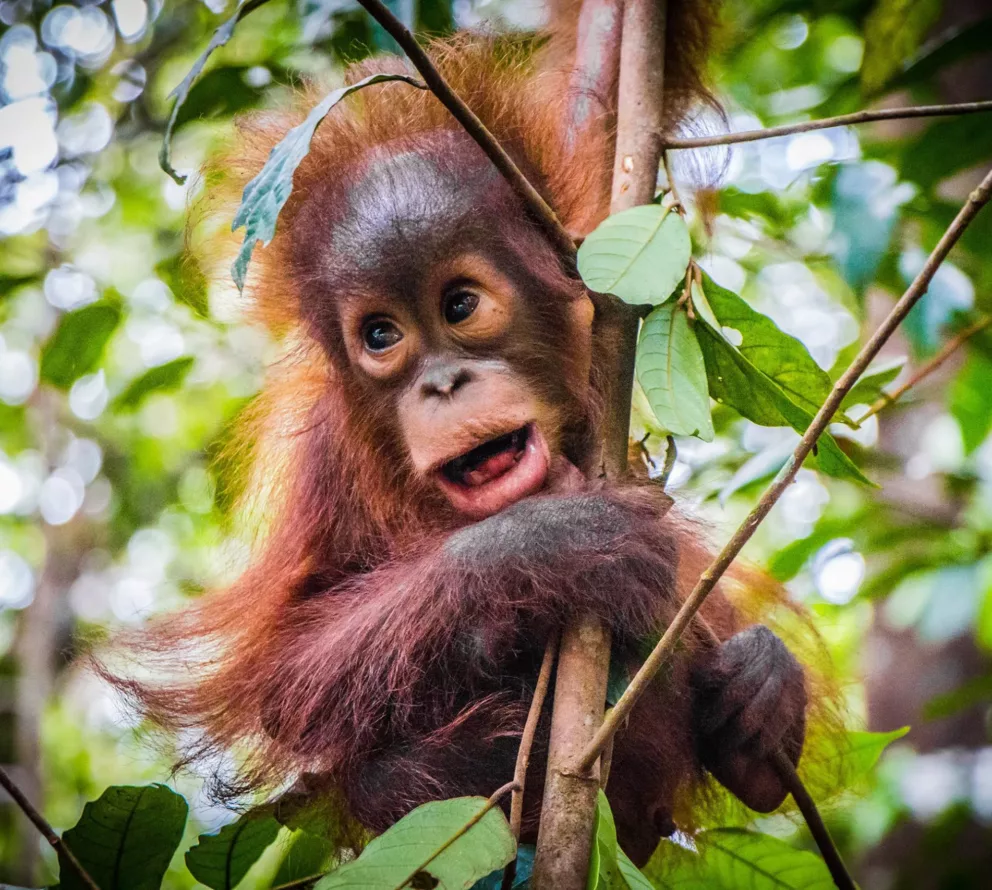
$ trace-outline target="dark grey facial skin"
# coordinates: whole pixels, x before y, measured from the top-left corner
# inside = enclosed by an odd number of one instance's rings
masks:
[[[396,258],[403,257],[402,277],[381,282],[389,289],[405,290],[436,263],[461,249],[481,248],[493,238],[497,212],[506,208],[514,199],[509,187],[474,143],[468,144],[456,134],[443,131],[420,137],[408,150],[397,153],[395,146],[376,152],[369,160],[360,178],[350,189],[343,218],[333,226],[327,246],[327,272],[333,279],[346,275],[368,280],[370,275],[379,281],[397,268]]]

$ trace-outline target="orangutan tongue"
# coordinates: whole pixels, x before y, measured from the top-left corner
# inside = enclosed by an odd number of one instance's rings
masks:
[[[501,475],[511,468],[519,459],[521,452],[512,447],[510,447],[487,458],[480,464],[465,472],[463,476],[464,484],[471,487],[482,485]]]

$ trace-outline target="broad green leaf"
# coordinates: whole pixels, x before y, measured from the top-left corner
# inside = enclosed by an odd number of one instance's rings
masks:
[[[265,3],[268,0],[244,0],[233,15],[216,29],[206,49],[196,60],[187,74],[180,83],[169,95],[175,99],[169,118],[166,123],[159,159],[161,168],[179,184],[183,184],[187,177],[181,175],[172,167],[170,157],[172,135],[180,111],[189,95],[194,83],[201,73],[209,58],[216,49],[224,45],[230,40],[239,21]]]
[[[618,868],[621,876],[626,885],[629,890],[656,890],[652,884],[622,850],[623,849],[617,848],[617,858]]]
[[[724,828],[700,832],[693,838],[699,851],[699,857],[683,856],[673,857],[672,868],[662,868],[666,885],[679,890],[763,890],[832,890],[834,885],[825,864],[815,854],[797,849],[774,837],[742,829]]]
[[[841,405],[841,410],[846,410],[856,405],[870,405],[882,396],[885,387],[894,381],[902,370],[907,360],[903,357],[869,367],[844,398]]]
[[[281,885],[328,873],[336,862],[336,847],[331,842],[302,830],[292,832],[283,844],[285,851],[277,872],[272,882],[275,887]]]
[[[909,143],[904,150],[899,168],[902,178],[919,184],[924,190],[930,190],[938,183],[960,171],[965,170],[981,163],[992,154],[992,126],[989,122],[989,113],[981,113],[943,119],[930,125],[920,136]]]
[[[342,888],[365,888],[369,890],[398,890],[417,875],[423,884],[443,890],[465,890],[511,860],[516,852],[516,845],[505,816],[498,808],[491,809],[463,835],[445,847],[488,803],[483,797],[465,797],[425,804],[415,809],[370,843],[358,858],[340,867],[317,884],[315,890],[338,890]]]
[[[721,327],[736,330],[742,338],[736,348],[752,365],[776,383],[792,402],[814,415],[831,392],[829,376],[814,360],[802,342],[780,330],[772,319],[752,309],[741,297],[718,285],[704,274],[702,290]]]
[[[711,306],[703,290],[698,281],[694,280],[691,283],[691,300],[693,307],[698,315],[708,324],[716,330],[720,330],[721,326],[715,315]]]
[[[823,768],[825,772],[843,776],[846,785],[866,775],[872,771],[884,751],[889,745],[905,736],[911,729],[907,726],[888,732],[849,731],[833,739],[832,752],[823,748],[819,753],[820,762],[817,766]]]
[[[197,844],[184,854],[186,865],[193,877],[213,890],[233,890],[266,849],[276,838],[281,826],[270,813],[247,813],[233,823],[223,827],[218,833],[200,835]]]
[[[585,239],[578,252],[578,269],[586,285],[594,291],[612,294],[631,304],[661,304],[667,300],[685,276],[691,253],[691,243],[686,225],[679,215],[657,205],[646,205],[632,208],[609,217]]]
[[[246,272],[255,244],[260,241],[265,245],[274,237],[279,213],[292,192],[294,173],[305,156],[309,153],[311,140],[317,127],[336,104],[352,93],[370,85],[387,82],[399,81],[419,89],[427,88],[418,80],[407,75],[379,73],[371,75],[353,84],[349,84],[330,93],[311,111],[303,122],[290,130],[287,134],[272,150],[262,169],[245,187],[240,205],[233,222],[232,229],[245,228],[244,241],[232,268],[232,275],[239,289],[243,288]]]
[[[55,332],[42,349],[40,371],[41,379],[63,389],[70,387],[75,380],[94,369],[102,358],[106,344],[118,326],[121,317],[120,312],[116,307],[105,302],[98,302],[73,311],[63,315]]]
[[[717,401],[732,407],[749,420],[762,426],[790,426],[802,435],[812,421],[812,415],[793,403],[775,383],[753,365],[731,344],[721,335],[703,323],[695,328],[703,352],[711,396]],[[820,470],[828,475],[855,480],[867,484],[872,484],[839,447],[831,435],[825,431],[817,442],[817,455],[813,460]]]
[[[871,95],[881,90],[889,80],[899,73],[905,59],[914,55],[941,12],[942,0],[876,0],[874,8],[864,22],[865,51],[861,71],[861,80],[865,93]]]
[[[86,804],[79,822],[64,834],[63,841],[102,890],[158,890],[171,860],[182,838],[188,811],[186,800],[163,784],[145,786],[111,786],[95,801]],[[60,871],[61,887],[65,890],[84,890],[84,885],[72,867],[62,861]]]
[[[674,300],[655,309],[644,322],[639,337],[636,360],[637,378],[659,423],[672,434],[696,436],[705,441],[712,441],[714,434],[711,417],[705,365],[699,344],[691,329],[687,315]]]
[[[619,850],[615,822],[605,793],[599,789],[594,818],[593,841],[590,854],[590,862],[587,880],[587,890],[626,890],[626,883],[621,875],[618,860]]]
[[[950,411],[960,427],[966,454],[971,454],[980,447],[992,430],[992,359],[982,351],[972,350],[950,389]]]
[[[193,366],[195,359],[191,356],[185,356],[150,369],[132,381],[115,400],[114,406],[119,410],[133,410],[141,404],[147,396],[154,392],[174,390],[180,386]]]

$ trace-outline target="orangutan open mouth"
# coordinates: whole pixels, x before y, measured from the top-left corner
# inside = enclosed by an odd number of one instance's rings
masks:
[[[540,490],[547,480],[550,458],[548,445],[536,424],[532,423],[486,441],[442,465],[438,473],[438,484],[456,510],[471,518],[480,519],[493,515],[511,504]]]

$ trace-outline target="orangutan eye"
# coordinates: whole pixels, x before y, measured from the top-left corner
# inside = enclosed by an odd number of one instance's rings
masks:
[[[395,324],[387,319],[379,318],[368,321],[363,328],[362,338],[366,348],[373,353],[380,353],[388,350],[399,343],[403,339],[403,334]]]
[[[456,290],[446,298],[444,305],[444,318],[450,324],[455,325],[469,318],[475,311],[479,303],[479,295],[467,290]]]

